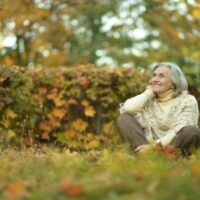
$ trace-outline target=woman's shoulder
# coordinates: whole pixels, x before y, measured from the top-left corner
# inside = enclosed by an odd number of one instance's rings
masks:
[[[181,102],[184,103],[188,103],[193,104],[193,103],[197,104],[197,100],[196,100],[195,96],[194,96],[190,94],[186,91],[185,91],[183,92],[179,95],[179,96],[174,99],[176,99]]]

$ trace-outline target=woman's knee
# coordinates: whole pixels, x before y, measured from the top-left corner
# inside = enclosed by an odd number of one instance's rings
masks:
[[[195,126],[186,126],[182,128],[179,132],[183,134],[184,135],[186,136],[184,137],[193,138],[199,138],[200,140],[200,129]]]
[[[116,123],[118,126],[125,123],[126,122],[129,117],[130,119],[130,115],[126,114],[127,113],[123,113],[119,115],[116,121]]]

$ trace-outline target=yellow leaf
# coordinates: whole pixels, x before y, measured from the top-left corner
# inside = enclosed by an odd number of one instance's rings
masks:
[[[92,106],[87,106],[86,108],[85,106],[84,114],[89,117],[93,117],[94,116],[96,112]]]
[[[59,98],[61,97],[57,97],[53,99],[54,102],[57,107],[58,105],[58,107],[66,105],[66,101],[65,101],[61,99]]]
[[[88,149],[98,148],[100,145],[99,141],[97,140],[93,140],[89,142],[87,146]]]
[[[28,196],[28,191],[26,187],[26,183],[22,180],[17,180],[11,183],[7,183],[4,187],[4,188],[7,193],[7,195],[14,197],[15,197],[14,199],[24,198]]]
[[[197,176],[199,176],[200,174],[200,172],[199,163],[195,162],[191,162],[193,163],[190,163],[190,167],[192,175]]]
[[[82,100],[81,103],[83,106],[88,106],[89,104],[90,103],[86,100]]]
[[[110,132],[113,126],[113,121],[111,121],[109,122],[105,124],[104,124],[103,128],[103,132],[108,133]]]
[[[5,128],[9,128],[11,124],[11,121],[6,119],[3,119],[1,122],[1,123]]]
[[[195,59],[198,59],[200,56],[200,52],[198,51],[192,51],[194,52],[190,52],[191,56]]]
[[[63,118],[66,112],[64,109],[61,109],[55,108],[51,113],[54,117]]]
[[[64,134],[65,138],[67,139],[74,138],[77,134],[78,133],[74,130],[73,129],[66,131]]]
[[[94,139],[95,135],[92,133],[87,133],[86,137],[87,135],[87,140],[90,141]]]
[[[85,131],[88,126],[88,123],[80,119],[76,119],[78,120],[73,121],[71,125],[72,126],[72,130],[73,129],[80,133],[81,132]]]
[[[5,112],[6,116],[9,118],[13,119],[17,117],[17,115],[13,110],[9,109],[8,108]]]
[[[9,139],[10,139],[16,136],[16,133],[12,130],[8,130],[7,135]]]
[[[200,9],[199,8],[195,8],[192,12],[192,14],[196,19],[200,19]]]

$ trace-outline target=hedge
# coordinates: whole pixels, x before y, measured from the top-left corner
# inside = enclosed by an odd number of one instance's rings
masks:
[[[53,68],[41,67],[33,67],[25,68],[17,66],[0,66],[0,122],[1,142],[8,144],[12,143],[16,144],[20,144],[26,140],[27,145],[31,145],[36,141],[48,141],[66,145],[68,148],[77,149],[86,149],[97,148],[103,144],[108,144],[113,142],[113,136],[114,124],[118,113],[119,104],[129,97],[133,96],[143,91],[148,81],[148,75],[143,71],[139,71],[133,68],[99,68],[89,65],[82,65],[75,67],[59,67]]]

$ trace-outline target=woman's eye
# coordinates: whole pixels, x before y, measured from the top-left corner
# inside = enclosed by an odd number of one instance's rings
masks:
[[[164,78],[165,76],[162,74],[159,75],[160,78]]]

